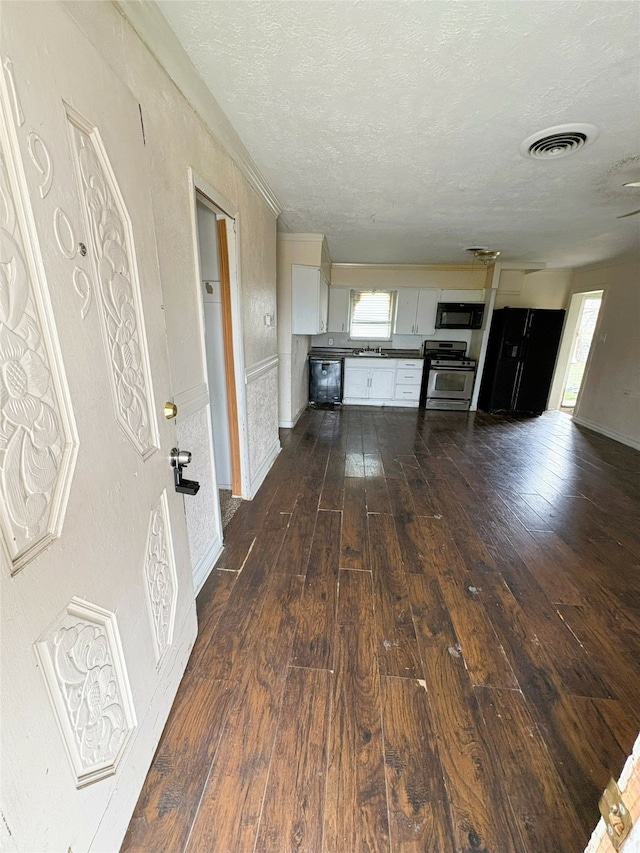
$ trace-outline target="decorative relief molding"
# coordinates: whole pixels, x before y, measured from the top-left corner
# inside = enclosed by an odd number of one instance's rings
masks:
[[[278,355],[268,357],[258,362],[251,367],[245,370],[245,384],[250,384],[272,370],[278,368]]]
[[[22,568],[60,533],[77,453],[78,441],[63,374],[61,357],[41,264],[36,256],[38,245],[30,209],[24,205],[18,189],[20,183],[4,132],[0,154],[0,518],[13,573]],[[7,126],[3,109],[0,124]]]
[[[158,663],[172,642],[174,626],[177,595],[177,578],[170,529],[166,489],[151,511],[146,548],[144,572],[156,657]]]
[[[58,246],[63,256],[70,260],[76,256],[77,248],[75,233],[72,225],[67,215],[61,208],[57,207],[54,212],[54,232]]]
[[[136,721],[130,687],[115,614],[79,598],[74,598],[35,645],[49,694],[76,780],[76,787],[81,788],[115,773],[136,725]]]
[[[83,300],[83,305],[81,309],[81,317],[84,321],[86,317],[90,307],[92,296],[92,289],[90,280],[84,270],[80,267],[76,267],[73,274],[73,278],[74,288],[78,294]]]
[[[131,222],[97,128],[93,127],[71,107],[65,104],[76,156],[76,164],[88,228],[92,240],[102,324],[117,421],[141,457],[146,460],[159,446],[159,442],[152,397],[148,355],[144,329],[139,282]]]
[[[39,187],[39,192],[42,199],[46,197],[51,187],[53,180],[53,164],[47,147],[38,134],[33,131],[29,133],[28,142],[29,154],[36,169],[42,177],[42,180]]]

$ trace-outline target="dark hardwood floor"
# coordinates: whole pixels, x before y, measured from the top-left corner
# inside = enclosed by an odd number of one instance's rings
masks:
[[[121,850],[176,853],[505,853],[581,853],[599,817],[598,799],[610,776],[618,777],[640,727],[640,452],[576,427],[563,412],[527,419],[409,410],[349,408],[343,411],[311,411],[282,436],[283,451],[254,501],[242,504],[228,526],[224,552],[198,598],[199,636]]]

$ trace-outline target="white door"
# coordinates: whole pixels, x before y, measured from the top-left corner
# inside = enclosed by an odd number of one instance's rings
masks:
[[[0,518],[2,525],[2,803],[5,833],[19,851],[116,850],[122,838],[188,656],[196,627],[182,497],[175,493],[168,456],[175,439],[175,425],[163,418],[163,402],[171,399],[165,331],[140,111],[137,101],[57,3],[3,3],[1,43],[0,296]]]

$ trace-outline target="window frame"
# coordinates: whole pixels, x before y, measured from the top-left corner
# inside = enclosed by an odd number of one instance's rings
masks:
[[[357,342],[376,341],[392,341],[394,323],[397,291],[386,288],[351,288],[349,299],[349,317],[348,319],[349,339]],[[389,299],[388,308],[388,321],[381,325],[388,326],[388,334],[382,335],[371,335],[361,336],[353,334],[353,329],[356,300],[359,294],[377,294],[382,293],[387,294]],[[372,325],[376,321],[370,321]]]

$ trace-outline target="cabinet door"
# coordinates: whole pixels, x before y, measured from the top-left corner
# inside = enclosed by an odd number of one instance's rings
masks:
[[[450,303],[479,303],[485,301],[485,293],[484,289],[469,289],[459,290],[452,289],[448,290],[442,290],[438,301]]]
[[[393,399],[395,387],[395,369],[375,368],[371,371],[369,397],[373,399]]]
[[[435,333],[435,324],[437,307],[440,291],[436,289],[419,290],[415,329],[415,334],[426,335],[431,335]]]
[[[349,307],[350,289],[330,286],[329,295],[328,332],[349,332]]]
[[[344,390],[343,396],[346,398],[352,398],[367,399],[369,395],[369,369],[360,367],[351,367],[345,366]]]
[[[416,320],[418,305],[419,291],[414,289],[402,288],[397,291],[397,299],[396,320],[394,330],[396,334],[416,334]]]
[[[299,265],[293,264],[292,269],[292,334],[319,334],[322,330],[320,312],[321,272],[318,267]]]

